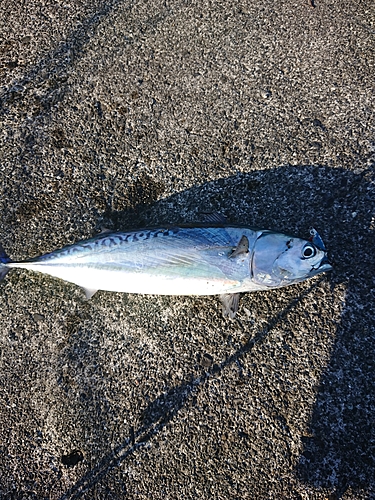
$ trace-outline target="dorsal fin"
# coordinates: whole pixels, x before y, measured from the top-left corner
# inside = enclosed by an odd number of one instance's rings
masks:
[[[228,219],[222,214],[218,212],[200,212],[201,217],[203,222],[206,223],[220,224],[224,224],[228,223]]]

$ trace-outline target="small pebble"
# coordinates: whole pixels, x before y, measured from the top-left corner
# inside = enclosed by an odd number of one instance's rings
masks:
[[[262,90],[261,92],[261,96],[265,99],[269,99],[272,95],[272,94],[271,90],[267,89],[266,90]]]
[[[43,315],[36,313],[33,314],[33,319],[37,322],[43,321],[46,318]]]
[[[206,368],[212,366],[213,362],[213,357],[210,355],[206,353],[205,353],[202,358],[201,363],[202,366]]]

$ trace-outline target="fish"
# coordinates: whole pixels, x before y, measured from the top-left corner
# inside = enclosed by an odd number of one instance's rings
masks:
[[[332,269],[323,241],[316,230],[312,229],[308,240],[274,231],[227,224],[210,223],[198,225],[165,226],[116,232],[104,232],[94,237],[24,261],[12,261],[1,246],[0,251],[0,282],[11,269],[18,268],[40,272],[75,284],[83,288],[88,300],[99,290],[141,294],[174,295],[218,295],[221,299],[223,316],[233,319],[238,311],[240,293],[275,289],[297,283]]]

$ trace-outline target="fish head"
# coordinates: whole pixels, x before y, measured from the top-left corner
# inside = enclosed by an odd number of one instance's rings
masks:
[[[278,233],[264,231],[258,238],[254,246],[252,262],[252,278],[254,282],[265,287],[276,288],[299,282],[321,273],[333,269],[327,257],[327,253],[322,240],[316,230],[312,229],[310,241]]]

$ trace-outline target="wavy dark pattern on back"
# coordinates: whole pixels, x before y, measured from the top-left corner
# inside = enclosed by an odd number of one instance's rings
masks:
[[[134,243],[162,237],[177,237],[181,240],[191,241],[194,237],[197,243],[202,242],[214,242],[220,244],[229,244],[229,236],[224,227],[200,227],[194,228],[164,227],[166,228],[145,229],[141,229],[137,231],[110,233],[102,234],[88,240],[81,241],[44,255],[29,260],[28,262],[41,262],[55,259],[60,257],[73,255],[84,252],[95,252],[103,248],[113,248],[122,246],[124,244]]]

